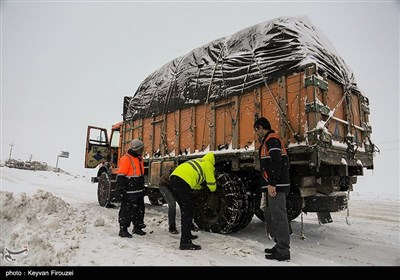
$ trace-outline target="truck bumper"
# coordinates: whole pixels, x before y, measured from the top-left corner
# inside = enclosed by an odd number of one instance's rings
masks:
[[[328,195],[319,194],[312,196],[304,197],[304,203],[303,212],[336,212],[341,211],[347,208],[348,203],[347,194],[346,192],[334,192]]]

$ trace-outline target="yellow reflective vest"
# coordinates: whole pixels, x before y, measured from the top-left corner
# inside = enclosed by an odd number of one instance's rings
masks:
[[[205,181],[207,185],[211,192],[214,192],[216,189],[216,182],[215,178],[214,171],[215,158],[213,153],[209,152],[204,156],[202,158],[189,160],[181,164],[172,172],[171,176],[174,175],[179,177],[185,181],[193,190],[197,190],[201,189],[201,184]]]

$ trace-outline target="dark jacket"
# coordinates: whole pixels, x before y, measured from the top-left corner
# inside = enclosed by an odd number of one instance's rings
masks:
[[[262,144],[259,149],[260,163],[260,185],[263,191],[267,191],[266,189],[268,185],[276,186],[276,192],[288,192],[290,188],[290,174],[289,169],[290,165],[289,160],[284,144],[277,133],[271,130],[262,138]]]

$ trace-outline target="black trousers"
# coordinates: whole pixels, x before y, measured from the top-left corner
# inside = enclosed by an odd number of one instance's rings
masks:
[[[121,205],[119,213],[119,220],[120,226],[128,228],[132,222],[133,226],[137,226],[140,224],[144,223],[145,206],[144,201],[144,197],[142,194],[138,194],[130,195],[125,194],[121,200]]]
[[[177,176],[171,176],[170,181],[170,189],[173,194],[177,199],[177,203],[179,204],[181,213],[181,238],[180,243],[183,244],[191,243],[191,231],[193,215],[193,192],[191,188],[184,180]]]

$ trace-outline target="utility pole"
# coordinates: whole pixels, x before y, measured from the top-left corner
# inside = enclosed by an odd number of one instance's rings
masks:
[[[14,145],[13,142],[12,144],[8,144],[11,146],[9,156],[9,162],[11,159],[12,149]]]
[[[31,162],[33,156],[34,155],[30,154],[29,162]]]

